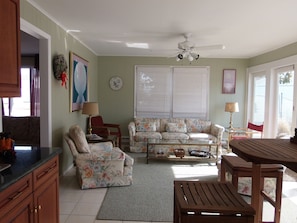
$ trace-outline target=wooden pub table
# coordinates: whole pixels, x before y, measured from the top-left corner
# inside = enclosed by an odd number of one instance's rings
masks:
[[[261,180],[261,164],[281,164],[294,171],[297,172],[297,144],[293,143],[288,139],[243,139],[239,140],[232,140],[230,143],[230,147],[235,154],[247,161],[252,163],[252,190],[251,203],[252,207],[256,210],[256,214],[254,219],[254,223],[258,223],[262,222],[263,200],[262,192],[263,190],[263,184]]]

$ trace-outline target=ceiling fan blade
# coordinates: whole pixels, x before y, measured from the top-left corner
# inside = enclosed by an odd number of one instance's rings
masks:
[[[217,45],[201,46],[197,46],[196,45],[195,50],[203,51],[201,50],[222,50],[226,48],[225,45],[219,44]]]

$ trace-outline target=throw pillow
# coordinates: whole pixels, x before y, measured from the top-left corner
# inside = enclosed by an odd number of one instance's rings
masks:
[[[168,132],[182,133],[186,133],[187,129],[186,128],[186,124],[184,123],[167,123],[166,130]]]
[[[85,134],[81,128],[77,125],[74,125],[69,128],[69,134],[71,138],[74,142],[76,146],[77,151],[81,153],[90,153],[89,145],[88,145]]]
[[[156,130],[156,123],[154,122],[136,122],[136,131],[141,132],[155,132]]]

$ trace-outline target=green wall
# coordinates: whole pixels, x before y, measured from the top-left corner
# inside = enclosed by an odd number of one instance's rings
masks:
[[[47,33],[51,36],[51,54],[52,58],[56,53],[63,54],[68,60],[70,50],[89,61],[89,100],[99,102],[99,108],[105,122],[118,123],[120,124],[124,136],[128,136],[127,125],[133,119],[134,75],[135,65],[162,65],[189,66],[189,62],[185,61],[176,62],[175,59],[150,57],[98,57],[77,40],[67,33],[59,26],[31,5],[26,1],[21,1],[21,17],[33,25]],[[244,116],[244,112],[246,108],[245,102],[246,82],[246,67],[253,66],[297,54],[297,43],[276,50],[250,59],[207,59],[201,58],[192,64],[196,66],[210,66],[210,120],[227,127],[229,123],[229,114],[224,111],[225,102],[232,101],[239,101],[240,112],[233,115],[234,126],[243,126]],[[63,135],[72,124],[78,124],[84,129],[86,129],[86,117],[79,112],[70,112],[69,105],[70,91],[60,86],[60,82],[56,80],[52,73],[43,75],[51,75],[52,95],[52,144],[63,148],[63,153],[61,157],[61,173],[64,173],[72,164],[72,157],[68,147],[63,139]],[[223,69],[237,69],[236,94],[222,94],[222,75]],[[114,91],[109,88],[109,79],[116,75],[121,76],[124,82],[123,88],[119,91]]]
[[[250,59],[249,62],[249,67],[250,67],[278,60],[291,56],[296,55],[297,53],[297,42],[292,44],[291,44],[275,50],[269,52],[264,54],[259,55]]]
[[[96,93],[93,93],[97,87],[98,79],[97,60],[97,56],[89,50],[77,40],[65,32],[62,28],[40,12],[26,1],[21,1],[21,17],[28,22],[51,36],[51,59],[56,54],[63,54],[67,60],[68,65],[69,67],[69,55],[70,51],[74,52],[89,62],[89,83],[90,93],[89,99],[92,101],[96,101],[98,97]],[[69,79],[67,89],[61,86],[61,82],[54,78],[53,71],[49,74],[40,74],[43,75],[51,75],[52,107],[52,146],[63,147],[63,153],[60,158],[61,164],[61,172],[64,172],[72,163],[72,156],[68,147],[63,139],[63,135],[69,128],[73,124],[79,124],[84,129],[86,129],[86,116],[81,114],[81,112],[70,112],[70,96]],[[69,75],[69,68],[68,73]]]
[[[134,75],[135,65],[157,65],[192,66],[210,66],[210,94],[209,98],[210,104],[210,115],[209,119],[216,123],[220,124],[227,127],[229,123],[229,114],[225,113],[224,110],[225,102],[232,101],[238,101],[240,106],[240,110],[244,111],[245,76],[246,68],[249,60],[239,59],[199,59],[198,61],[191,64],[187,61],[183,62],[176,62],[174,58],[138,57],[98,57],[98,72],[99,70],[98,100],[101,114],[104,118],[105,122],[120,123],[123,136],[128,136],[128,132],[127,128],[128,124],[133,118],[134,92]],[[236,94],[222,94],[222,76],[223,70],[228,68],[237,69]],[[122,89],[118,91],[113,91],[109,86],[109,80],[111,77],[116,75],[122,77],[124,84]],[[234,126],[242,126],[243,114],[242,112],[234,115]]]

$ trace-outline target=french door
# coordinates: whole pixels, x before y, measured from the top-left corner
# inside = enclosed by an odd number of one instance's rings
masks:
[[[294,103],[296,100],[296,89],[296,82],[294,79],[294,66],[291,65],[263,71],[249,74],[248,98],[247,115],[247,120],[257,124],[264,123],[264,137],[269,138],[274,138],[278,136],[285,136],[295,135],[294,130],[296,126],[296,112],[294,109]]]

